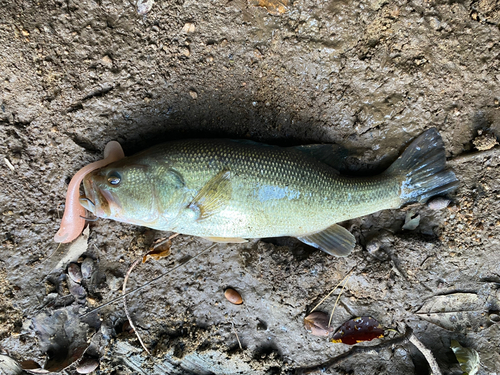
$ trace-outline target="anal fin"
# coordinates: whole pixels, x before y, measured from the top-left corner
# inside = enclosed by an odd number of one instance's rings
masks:
[[[204,238],[211,241],[215,242],[224,243],[245,243],[249,241],[247,240],[242,238],[222,237],[202,237]]]
[[[349,255],[354,248],[356,242],[355,238],[348,230],[337,224],[335,224],[322,231],[307,236],[297,237],[301,242],[322,250],[331,255],[342,257]]]

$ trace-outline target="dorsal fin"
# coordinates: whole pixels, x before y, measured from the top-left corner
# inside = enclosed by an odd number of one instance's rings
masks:
[[[343,147],[339,145],[333,144],[314,144],[310,145],[305,145],[292,147],[292,148],[302,152],[322,162],[337,170],[343,169],[343,164],[348,155],[348,151]]]

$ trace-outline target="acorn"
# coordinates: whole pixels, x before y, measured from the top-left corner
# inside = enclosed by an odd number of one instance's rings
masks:
[[[235,290],[231,288],[227,288],[229,289],[226,289],[224,294],[227,300],[232,303],[238,305],[242,304],[243,302],[241,295]]]

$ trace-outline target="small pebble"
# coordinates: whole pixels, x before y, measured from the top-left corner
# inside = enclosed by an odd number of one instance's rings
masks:
[[[194,33],[196,28],[194,23],[187,23],[183,26],[182,31],[186,33]]]
[[[76,371],[80,374],[88,374],[92,372],[97,368],[99,364],[98,360],[97,360],[93,358],[83,358],[78,365],[76,369]]]
[[[493,322],[497,323],[500,322],[500,315],[496,314],[495,315],[494,313],[489,315],[489,319]]]
[[[389,256],[385,250],[384,247],[390,248],[391,244],[391,239],[388,234],[385,233],[378,236],[372,238],[367,241],[366,245],[366,249],[369,254],[374,257],[382,261],[387,260]]]
[[[154,2],[154,0],[138,0],[136,4],[138,14],[143,15],[145,15],[150,12],[153,6]]]
[[[451,200],[443,197],[437,197],[428,202],[428,207],[433,210],[440,210],[446,208],[450,204]]]
[[[229,288],[227,288],[224,294],[227,300],[232,303],[238,305],[242,304],[243,301],[241,296],[236,290]]]
[[[102,61],[104,65],[111,66],[112,64],[112,59],[107,55],[106,55],[100,60]]]
[[[478,130],[478,135],[473,141],[473,143],[477,150],[482,151],[488,150],[498,145],[497,139],[495,135],[491,133],[488,132],[484,133],[481,129],[479,132]]]
[[[69,276],[74,282],[79,283],[82,281],[82,273],[80,267],[77,263],[71,263],[68,265],[68,269],[67,271]]]
[[[327,336],[333,331],[333,327],[329,326],[329,315],[323,312],[317,311],[310,314],[304,318],[304,325],[306,330],[310,331],[312,335],[317,336]]]
[[[420,215],[417,214],[415,217],[412,212],[408,212],[405,219],[405,223],[402,228],[405,230],[415,230],[418,226],[420,222]]]
[[[197,99],[198,95],[196,91],[192,90],[189,92],[189,93],[192,98],[193,99]]]
[[[106,282],[111,291],[113,291],[121,289],[123,281],[123,279],[122,277],[118,277],[110,273],[109,273],[107,274],[106,275]]]
[[[381,244],[377,239],[372,239],[367,243],[366,248],[366,249],[370,255],[374,255],[380,250]]]
[[[94,261],[92,258],[88,257],[86,258],[85,258],[81,264],[81,269],[82,277],[86,279],[90,278],[91,277],[94,270]]]
[[[86,301],[87,294],[85,289],[78,283],[69,278],[68,281],[68,286],[70,294],[74,296],[78,303],[84,304]]]

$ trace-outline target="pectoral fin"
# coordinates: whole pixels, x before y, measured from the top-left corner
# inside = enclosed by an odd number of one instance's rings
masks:
[[[221,237],[202,237],[204,238],[211,241],[215,242],[224,243],[244,243],[248,242],[248,240],[241,238]]]
[[[230,199],[232,194],[232,188],[230,178],[230,172],[227,170],[223,170],[206,183],[188,206],[196,215],[196,220],[202,220],[207,218],[221,210],[227,203]]]
[[[302,237],[297,237],[299,240],[309,245],[322,250],[331,255],[342,257],[347,256],[353,249],[356,243],[355,238],[350,232],[338,224],[334,224],[323,231]]]

